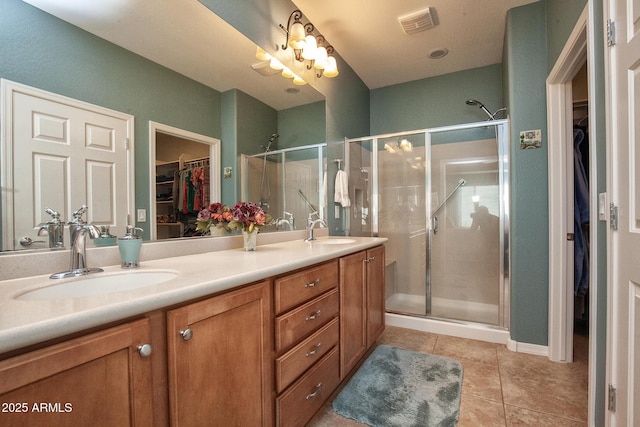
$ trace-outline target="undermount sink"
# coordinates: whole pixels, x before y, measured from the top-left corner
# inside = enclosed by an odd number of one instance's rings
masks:
[[[332,238],[329,239],[320,239],[313,241],[314,244],[331,245],[339,245],[355,243],[357,241],[353,239],[343,238],[330,239]]]
[[[62,283],[48,282],[53,284],[25,292],[15,297],[15,299],[24,301],[65,299],[104,295],[116,292],[131,290],[162,283],[176,278],[178,274],[172,271],[155,271],[122,272],[110,274],[101,274],[79,277]]]

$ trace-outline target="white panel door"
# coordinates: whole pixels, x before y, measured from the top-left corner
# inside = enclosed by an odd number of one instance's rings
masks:
[[[90,224],[110,226],[112,234],[123,235],[127,215],[130,211],[131,190],[133,178],[127,145],[132,131],[133,117],[28,87],[17,85],[4,95],[12,100],[4,105],[11,108],[9,120],[10,132],[5,133],[12,151],[11,176],[5,178],[11,185],[12,193],[3,209],[3,217],[11,209],[13,216],[13,230],[7,229],[11,225],[3,221],[3,249],[23,249],[18,240],[25,236],[37,241],[48,239],[36,236],[35,226],[50,219],[44,211],[47,207],[59,212],[61,220],[68,221],[72,213],[85,203],[89,207],[85,218]],[[47,247],[46,243],[34,244],[30,248]],[[68,232],[65,236],[65,246],[70,247]]]
[[[608,16],[615,22],[616,30],[615,45],[607,48],[610,71],[608,117],[610,151],[608,155],[609,191],[612,201],[619,207],[618,229],[609,233],[610,260],[609,265],[609,316],[607,365],[609,382],[616,390],[615,408],[611,408],[608,426],[640,426],[640,18],[640,0],[611,0],[608,4]]]

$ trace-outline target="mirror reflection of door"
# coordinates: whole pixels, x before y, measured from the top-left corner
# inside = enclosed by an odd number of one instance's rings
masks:
[[[53,219],[45,211],[59,213],[59,220],[64,224],[71,219],[71,214],[83,205],[89,206],[84,220],[97,226],[109,226],[112,233],[122,235],[125,227],[125,219],[131,210],[133,197],[132,169],[130,137],[133,133],[133,117],[129,115],[13,82],[2,80],[2,90],[8,102],[2,117],[2,128],[7,130],[1,151],[12,154],[3,158],[2,169],[2,250],[39,249],[51,247],[45,225]],[[70,247],[68,232],[65,228],[63,242],[55,248]]]
[[[154,123],[150,126],[154,161],[152,170],[151,195],[152,199],[151,220],[151,240],[199,236],[196,227],[197,213],[211,203],[220,201],[220,190],[219,171],[220,155],[219,140],[213,138],[158,124]]]

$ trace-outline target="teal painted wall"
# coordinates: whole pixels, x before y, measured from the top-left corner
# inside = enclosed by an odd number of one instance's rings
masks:
[[[323,101],[302,106],[278,111],[278,128],[279,136],[277,148],[282,149],[315,144],[321,144],[326,142],[326,103]]]
[[[587,4],[587,0],[569,0],[555,1],[545,0],[546,10],[546,24],[547,28],[548,52],[547,58],[548,72],[550,72],[558,58],[569,36],[582,12]]]
[[[546,110],[547,45],[545,6],[544,2],[537,2],[508,11],[505,45],[505,55],[508,80],[506,98],[511,117],[510,166],[511,197],[510,206],[511,244],[511,318],[510,324],[511,336],[515,341],[543,345],[547,345],[548,326],[548,176]],[[525,150],[519,148],[519,131],[542,129],[542,148]]]
[[[149,194],[150,182],[148,124],[150,120],[220,139],[221,130],[220,93],[84,31],[18,0],[3,0],[0,5],[0,78],[6,79],[127,113],[135,116],[135,207],[150,210]],[[138,224],[145,229],[145,238],[149,237],[148,223]]]
[[[502,64],[496,64],[483,67],[376,89],[371,91],[371,135],[482,121],[489,117],[478,108],[466,105],[465,101],[469,99],[480,100],[492,113],[502,107]]]

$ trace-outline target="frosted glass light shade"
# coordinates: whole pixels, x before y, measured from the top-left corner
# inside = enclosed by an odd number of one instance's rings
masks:
[[[324,46],[319,46],[316,51],[315,61],[314,66],[314,68],[319,69],[324,69],[326,65],[327,59],[327,53],[326,48],[322,47]]]
[[[286,78],[294,78],[295,75],[288,67],[284,66],[283,67],[281,75]]]
[[[305,31],[304,27],[301,22],[297,21],[291,27],[289,35],[290,35],[289,46],[296,50],[300,50],[304,48],[306,43],[305,38]]]
[[[273,57],[272,57],[270,61],[270,67],[275,70],[281,70],[283,69],[283,65],[277,58]]]
[[[263,49],[259,46],[257,46],[256,54],[256,58],[260,60],[266,61],[271,59],[271,55],[269,54]]]
[[[312,35],[307,35],[306,38],[305,46],[302,52],[302,58],[305,60],[311,60],[315,59],[317,47],[316,38]]]
[[[296,74],[293,79],[293,83],[297,85],[305,85],[308,83]]]
[[[336,59],[332,56],[329,56],[326,63],[323,74],[324,76],[329,78],[336,77],[339,73],[337,67]]]

